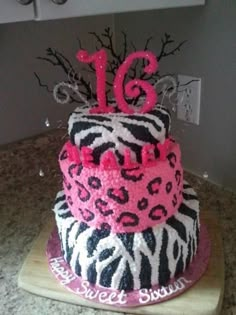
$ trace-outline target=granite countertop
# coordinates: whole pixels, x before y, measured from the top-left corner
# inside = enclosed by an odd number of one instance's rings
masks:
[[[61,130],[56,130],[43,135],[1,147],[0,152],[0,209],[1,213],[0,224],[0,314],[4,315],[9,314],[19,315],[28,314],[32,315],[57,314],[64,314],[109,315],[113,312],[96,310],[64,303],[33,295],[17,287],[17,277],[23,262],[31,247],[34,239],[38,234],[47,219],[48,214],[53,205],[56,192],[61,188],[61,178],[57,164],[57,156],[62,145],[65,141]],[[225,294],[222,315],[236,315],[236,253],[234,241],[236,234],[236,194],[226,191],[192,175],[185,174],[186,178],[195,188],[199,195],[202,207],[213,210],[220,217],[224,244],[225,264]],[[40,177],[39,171],[41,167],[46,176]]]

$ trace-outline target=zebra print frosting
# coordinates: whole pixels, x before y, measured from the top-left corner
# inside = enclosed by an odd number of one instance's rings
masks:
[[[141,232],[135,233],[112,233],[105,222],[101,229],[89,227],[86,223],[77,221],[72,215],[68,207],[64,192],[60,191],[57,195],[55,203],[54,211],[63,253],[65,259],[70,266],[74,273],[93,284],[99,285],[103,287],[128,291],[143,288],[149,288],[154,285],[159,284],[165,286],[171,278],[179,275],[186,269],[196,253],[199,241],[199,230],[200,226],[199,217],[199,203],[195,191],[185,182],[183,188],[183,201],[179,208],[178,212],[163,223],[153,228],[149,228]]]
[[[99,164],[100,158],[103,153],[109,149],[111,151],[115,154],[120,164],[123,164],[124,151],[127,147],[131,152],[131,157],[133,161],[141,163],[141,154],[142,146],[146,144],[151,144],[155,145],[159,142],[163,143],[168,136],[170,127],[170,116],[168,110],[161,106],[156,106],[156,108],[149,112],[144,114],[135,114],[129,115],[124,113],[94,114],[89,114],[88,108],[82,109],[78,107],[70,116],[68,123],[68,130],[71,142],[79,147],[79,149],[85,146],[93,149],[94,164]],[[157,159],[159,156],[159,150],[156,147],[154,154]]]

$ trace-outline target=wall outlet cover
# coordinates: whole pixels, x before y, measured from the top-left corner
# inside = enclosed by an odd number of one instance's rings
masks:
[[[201,90],[201,78],[199,78],[183,75],[178,75],[178,83],[177,106],[177,118],[184,121],[198,125],[199,125],[200,119],[200,112]]]

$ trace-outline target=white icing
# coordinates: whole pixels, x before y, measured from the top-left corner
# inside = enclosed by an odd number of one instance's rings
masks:
[[[54,274],[58,277],[62,278],[63,279],[59,282],[63,285],[69,284],[70,283],[77,278],[72,272],[67,269],[64,268],[61,264],[64,260],[62,256],[59,257],[50,259],[49,263]]]
[[[97,298],[98,299],[100,303],[111,304],[109,305],[120,304],[125,304],[127,303],[126,296],[127,296],[123,290],[118,293],[114,292],[108,293],[110,292],[103,291],[95,288],[91,288],[89,282],[83,280],[81,284],[82,288],[77,288],[76,293],[82,295],[86,298],[92,300]]]
[[[185,285],[186,283],[190,283],[193,281],[189,280],[188,280],[183,277],[180,277],[182,278],[178,278],[172,285],[169,285],[165,287],[161,287],[161,288],[156,290],[150,289],[140,289],[139,292],[139,300],[140,304],[145,304],[151,302],[158,301],[156,300],[162,299],[175,293],[179,291],[181,291],[186,287]]]

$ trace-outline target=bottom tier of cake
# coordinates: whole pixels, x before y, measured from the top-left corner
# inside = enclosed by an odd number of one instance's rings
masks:
[[[57,195],[54,208],[55,216],[63,254],[64,258],[75,274],[91,283],[103,287],[119,290],[131,291],[143,288],[150,288],[155,285],[160,285],[165,286],[171,278],[178,276],[186,269],[196,253],[199,241],[199,231],[200,227],[199,214],[199,204],[196,193],[188,183],[184,181],[183,192],[183,201],[176,214],[171,217],[165,222],[153,228],[149,228],[139,233],[112,233],[105,222],[101,229],[97,229],[90,227],[84,222],[79,222],[73,217],[66,201],[64,192],[60,191]]]

